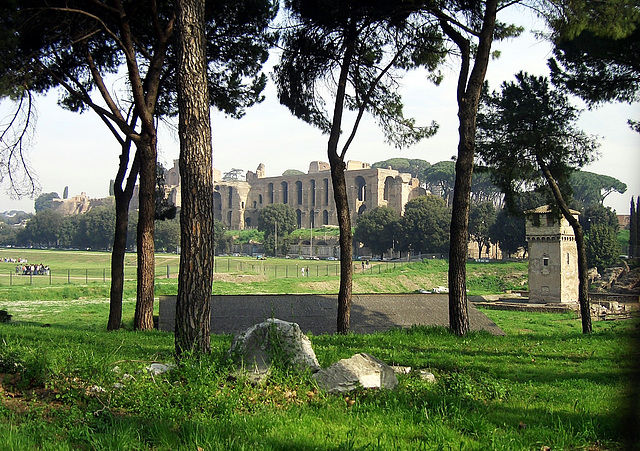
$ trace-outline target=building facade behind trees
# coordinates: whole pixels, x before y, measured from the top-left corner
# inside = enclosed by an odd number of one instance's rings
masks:
[[[338,224],[329,164],[324,162],[312,161],[306,174],[286,175],[266,178],[264,164],[260,164],[255,172],[248,171],[244,181],[234,180],[222,181],[218,170],[214,170],[214,220],[223,222],[228,229],[242,229],[256,227],[260,210],[268,205],[278,203],[289,205],[296,211],[297,225],[302,228],[314,228]],[[420,187],[419,180],[406,173],[391,169],[372,169],[370,164],[356,161],[347,161],[346,176],[351,217],[356,218],[364,212],[379,206],[387,206],[393,208],[399,215],[403,214],[405,204],[410,200],[426,193],[425,189]],[[178,207],[180,196],[179,171],[175,160],[174,167],[167,171],[166,181],[170,198]]]

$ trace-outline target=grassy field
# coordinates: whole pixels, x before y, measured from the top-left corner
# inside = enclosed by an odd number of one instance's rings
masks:
[[[105,252],[65,251],[25,249],[0,249],[0,258],[25,258],[30,263],[42,263],[51,267],[51,276],[32,276],[16,275],[16,263],[0,261],[0,300],[41,297],[45,299],[65,299],[74,292],[68,285],[78,285],[86,288],[84,296],[93,295],[108,297],[110,270],[110,254]],[[337,293],[339,284],[339,261],[278,259],[258,260],[248,257],[215,257],[216,274],[213,291],[217,294],[278,293]],[[354,262],[354,292],[407,293],[447,285],[447,262],[443,260],[432,260],[423,262],[371,262],[363,268],[361,261]],[[527,289],[527,262],[501,263],[469,263],[467,268],[468,274],[468,287],[470,294],[495,294],[510,289]],[[174,254],[156,254],[156,294],[176,294],[179,256]],[[125,260],[125,292],[135,297],[136,254],[127,254]],[[33,287],[41,288],[35,296]],[[306,277],[301,276],[304,266]]]
[[[234,375],[226,354],[231,342],[231,336],[212,336],[212,354],[198,360],[190,360],[167,375],[152,377],[143,368],[153,362],[173,363],[173,334],[131,331],[135,286],[124,303],[125,330],[105,333],[109,295],[102,282],[83,285],[0,287],[0,307],[14,316],[12,322],[0,324],[0,450],[130,449],[135,450],[262,450],[344,450],[448,449],[479,450],[628,450],[625,433],[636,430],[626,420],[639,410],[631,401],[637,387],[638,329],[633,321],[595,322],[593,335],[581,335],[580,321],[571,315],[494,311],[484,312],[506,332],[506,337],[475,332],[461,339],[443,329],[419,327],[369,335],[323,335],[310,337],[322,367],[359,352],[367,352],[389,363],[430,370],[436,377],[436,384],[427,383],[413,373],[399,377],[400,386],[395,391],[358,391],[346,396],[328,395],[319,391],[308,374],[297,374],[277,367],[265,385],[256,386]],[[430,261],[356,275],[360,290],[439,285],[446,277],[446,263]],[[315,289],[324,277],[269,279],[266,275],[227,274],[221,290],[258,292],[285,287],[303,291]],[[468,269],[479,290],[495,290],[522,283],[521,266],[474,264]],[[174,289],[175,280],[158,281],[158,291]]]

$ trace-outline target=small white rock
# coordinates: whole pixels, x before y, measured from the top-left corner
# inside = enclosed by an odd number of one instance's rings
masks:
[[[411,367],[404,366],[392,365],[391,367],[396,375],[405,375],[410,373],[412,369]]]
[[[151,365],[145,368],[146,371],[152,375],[158,375],[163,374],[172,370],[174,365],[170,365],[158,363],[152,363]]]
[[[435,383],[436,381],[435,376],[430,372],[426,370],[422,369],[421,369],[417,371],[417,372],[420,378],[425,381],[431,383]]]

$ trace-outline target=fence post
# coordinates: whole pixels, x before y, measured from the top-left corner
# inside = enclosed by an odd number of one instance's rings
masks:
[[[68,282],[70,285],[70,269],[68,269]]]
[[[171,266],[167,265],[167,279],[171,278],[170,277],[170,267]]]

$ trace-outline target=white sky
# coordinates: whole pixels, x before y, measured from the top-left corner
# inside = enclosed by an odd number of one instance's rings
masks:
[[[70,197],[85,191],[92,199],[108,196],[109,180],[115,178],[118,163],[119,147],[102,122],[91,111],[81,115],[68,112],[57,106],[57,93],[39,98],[37,132],[29,158],[44,193],[54,191],[61,195],[68,184]],[[326,161],[327,136],[291,115],[285,107],[279,105],[274,86],[270,83],[263,103],[250,109],[242,120],[227,119],[222,114],[212,111],[214,166],[223,173],[233,168],[254,171],[260,163],[265,163],[267,176],[277,176],[287,169],[296,169],[307,172],[310,161]],[[363,121],[354,141],[347,153],[347,159],[371,163],[395,157],[420,158],[433,163],[449,159],[457,153],[458,129],[455,87],[457,76],[456,61],[449,64],[444,82],[437,88],[427,80],[423,72],[409,73],[402,82],[406,117],[415,117],[418,124],[429,125],[433,119],[441,125],[437,135],[408,149],[398,150],[386,144],[372,120]],[[640,134],[631,131],[626,124],[628,118],[640,119],[640,104],[611,104],[583,113],[579,125],[586,133],[599,136],[602,154],[599,160],[583,169],[593,172],[613,176],[627,184],[626,194],[611,194],[604,203],[622,214],[628,214],[630,197],[640,195]],[[513,80],[514,74],[521,70],[537,75],[549,76],[546,61],[551,55],[551,47],[546,41],[537,41],[529,30],[520,37],[509,41],[495,43],[493,48],[502,52],[500,58],[490,62],[487,76],[491,89],[498,89],[503,80]],[[159,161],[169,167],[179,154],[179,145],[176,134],[164,127],[159,134]],[[33,199],[14,200],[7,195],[5,183],[0,189],[0,211],[17,210],[33,211]],[[531,20],[530,13],[519,11],[509,17],[516,23]],[[5,101],[0,106],[0,117],[4,117],[9,106]],[[350,130],[350,123],[344,123],[343,130]],[[575,103],[584,108],[580,101]]]

